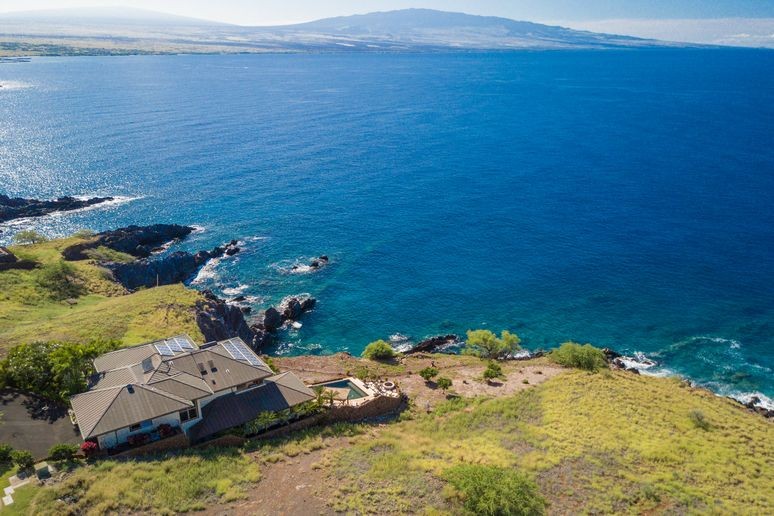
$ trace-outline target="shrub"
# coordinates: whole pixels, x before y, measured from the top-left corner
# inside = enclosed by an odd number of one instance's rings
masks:
[[[419,375],[427,382],[428,382],[439,374],[439,370],[434,367],[426,367],[419,372]]]
[[[49,239],[47,237],[33,230],[25,230],[19,232],[14,236],[13,240],[15,244],[20,245],[32,245],[42,243],[47,241]]]
[[[364,358],[374,360],[387,360],[395,357],[396,353],[390,344],[383,340],[377,340],[377,341],[370,343],[365,349],[362,355]]]
[[[483,374],[483,378],[488,381],[499,378],[504,378],[501,365],[494,361],[490,361],[488,364],[486,369]]]
[[[710,422],[706,418],[702,412],[698,410],[694,410],[689,413],[689,418],[696,428],[706,431],[710,430],[711,426]]]
[[[589,344],[581,345],[574,342],[566,342],[557,349],[550,353],[550,358],[557,363],[563,366],[576,368],[594,372],[607,366],[603,351]]]
[[[48,294],[53,300],[61,301],[70,298],[76,298],[83,294],[84,287],[75,267],[63,260],[58,261],[44,266],[41,270],[37,272],[37,283],[48,292]]]
[[[467,336],[466,345],[463,351],[464,354],[472,355],[484,359],[488,359],[492,360],[500,358],[505,358],[520,349],[520,337],[507,331],[502,331],[500,339],[492,332],[488,330],[473,330],[467,332]]]
[[[456,497],[462,504],[465,510],[473,514],[488,516],[523,515],[528,516],[545,514],[546,502],[539,494],[536,483],[524,474],[512,469],[480,465],[465,464],[453,467],[445,473],[445,479],[456,489]]]
[[[439,388],[440,388],[444,391],[446,391],[451,387],[453,383],[451,379],[444,377],[440,377],[436,382]]]
[[[91,238],[95,236],[96,236],[96,232],[92,230],[88,229],[82,229],[77,231],[72,235],[75,237],[85,239]]]
[[[19,467],[19,471],[23,471],[28,470],[34,467],[34,458],[31,452],[24,450],[13,450],[11,453],[12,461]]]
[[[98,450],[98,446],[96,442],[90,441],[84,441],[80,447],[81,451],[88,457],[93,456]]]
[[[78,451],[78,446],[71,444],[62,443],[53,446],[49,449],[48,454],[50,459],[56,461],[68,461],[73,459],[75,455]]]
[[[10,445],[6,444],[0,444],[0,464],[7,464],[12,462],[12,455],[13,449]]]

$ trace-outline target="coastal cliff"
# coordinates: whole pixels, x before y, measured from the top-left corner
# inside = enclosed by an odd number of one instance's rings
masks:
[[[80,199],[72,197],[63,197],[53,200],[43,200],[19,198],[13,198],[0,194],[0,223],[21,218],[37,217],[56,212],[77,210],[98,204],[114,200],[114,197],[96,197],[88,199]]]

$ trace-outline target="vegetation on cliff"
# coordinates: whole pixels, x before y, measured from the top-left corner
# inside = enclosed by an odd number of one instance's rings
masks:
[[[130,294],[110,277],[109,273],[94,260],[64,261],[61,252],[68,247],[85,241],[86,237],[73,237],[30,245],[11,247],[12,252],[22,260],[36,263],[36,268],[0,271],[0,354],[15,344],[38,342],[89,342],[96,339],[116,341],[128,345],[176,334],[186,333],[196,340],[203,339],[196,323],[195,304],[202,299],[200,294],[181,285],[174,285],[143,290]],[[107,249],[96,249],[95,253],[108,253],[113,260],[131,260],[131,256]]]

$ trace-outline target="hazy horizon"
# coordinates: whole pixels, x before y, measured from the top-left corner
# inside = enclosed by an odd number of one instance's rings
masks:
[[[710,3],[691,0],[617,2],[615,6],[601,0],[586,2],[574,0],[560,0],[507,2],[502,0],[464,1],[368,0],[364,1],[336,0],[323,4],[306,0],[268,1],[257,5],[241,0],[223,0],[216,5],[202,0],[191,1],[171,0],[161,6],[150,0],[128,0],[121,3],[114,0],[6,0],[0,8],[0,15],[24,11],[52,10],[101,7],[145,9],[151,11],[243,26],[265,26],[301,23],[331,17],[410,8],[427,8],[478,15],[494,16],[564,26],[576,29],[682,42],[774,47],[774,1],[720,0]]]

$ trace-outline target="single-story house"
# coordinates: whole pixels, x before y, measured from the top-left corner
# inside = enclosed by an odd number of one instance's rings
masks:
[[[107,353],[94,359],[96,374],[91,380],[88,391],[72,397],[70,402],[83,439],[97,442],[103,451],[134,441],[132,436],[145,433],[152,435],[162,424],[184,432],[191,442],[200,441],[223,430],[241,425],[255,419],[261,412],[283,410],[314,399],[316,395],[293,373],[276,374],[239,337],[197,346],[190,337],[183,335]]]

